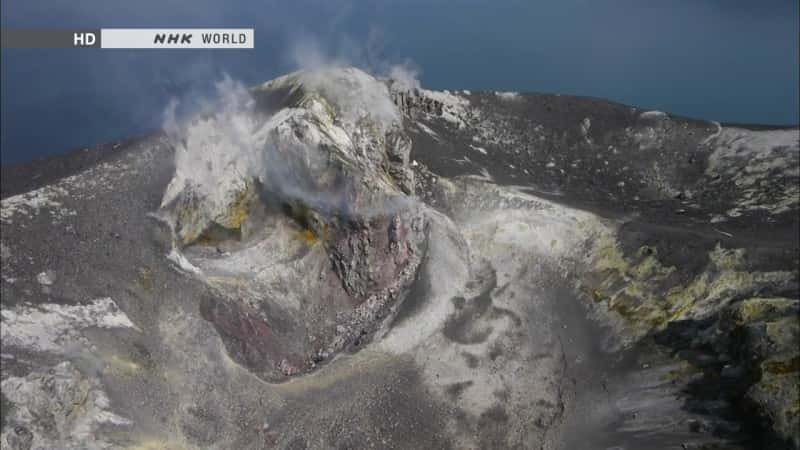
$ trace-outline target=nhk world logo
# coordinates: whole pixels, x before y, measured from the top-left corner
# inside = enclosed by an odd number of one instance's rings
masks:
[[[203,45],[243,45],[249,43],[247,33],[243,32],[202,32],[198,33],[160,33],[155,34],[153,44],[170,44],[191,45],[193,37],[198,34]]]
[[[253,48],[254,29],[102,29],[101,34],[102,48],[249,48]]]
[[[139,49],[161,48],[168,49],[254,49],[254,28],[216,29],[194,29],[104,28],[94,30],[88,29],[74,30],[18,29],[2,29],[2,48],[94,48]]]

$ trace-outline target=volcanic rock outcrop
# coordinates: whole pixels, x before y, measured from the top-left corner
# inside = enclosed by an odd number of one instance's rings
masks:
[[[422,206],[406,195],[413,194],[413,175],[408,164],[411,144],[385,84],[354,68],[290,74],[248,91],[230,84],[221,87],[223,109],[185,125],[173,139],[177,146],[176,174],[168,187],[158,215],[172,230],[172,257],[184,262],[186,270],[213,287],[220,297],[204,306],[204,315],[218,327],[235,359],[272,381],[309,370],[342,349],[357,347],[367,342],[403,296],[414,278],[425,248],[426,221]]]

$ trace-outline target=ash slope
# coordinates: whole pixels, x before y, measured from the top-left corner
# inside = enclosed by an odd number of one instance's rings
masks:
[[[2,443],[10,448],[699,448],[798,448],[798,130],[757,130],[689,120],[594,99],[532,94],[429,91],[371,77],[353,68],[287,75],[248,91],[229,85],[219,110],[158,135],[58,157],[35,165],[2,168]]]

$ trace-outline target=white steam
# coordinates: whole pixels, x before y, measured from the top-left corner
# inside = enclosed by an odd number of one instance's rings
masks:
[[[391,79],[395,87],[401,90],[421,89],[421,84],[419,80],[420,69],[412,60],[406,59],[399,63],[388,62],[380,57],[383,50],[383,34],[379,29],[371,28],[365,48],[350,48],[345,55],[331,56],[323,51],[318,41],[308,37],[296,40],[290,48],[290,59],[297,68],[305,73],[322,73],[329,69],[339,67],[358,67],[378,78]]]
[[[258,116],[255,110],[255,102],[245,86],[227,77],[216,84],[216,99],[206,102],[191,120],[176,118],[179,102],[172,100],[165,112],[163,126],[175,149],[175,160],[176,172],[162,202],[162,207],[170,202],[188,186],[199,196],[212,203],[225,203],[224,195],[220,199],[220,193],[236,190],[245,179],[256,177],[263,173],[263,159],[257,150],[261,144],[255,132],[259,126]]]
[[[187,118],[179,117],[180,104],[172,101],[165,112],[163,126],[175,150],[175,174],[162,199],[162,209],[168,209],[179,198],[196,200],[195,206],[199,211],[192,226],[200,230],[212,222],[224,224],[233,203],[257,181],[271,195],[277,195],[283,200],[297,200],[316,210],[363,216],[385,213],[403,206],[404,202],[388,200],[389,194],[373,196],[373,192],[392,193],[395,188],[379,172],[385,159],[387,133],[398,133],[401,126],[400,114],[392,101],[386,85],[358,69],[321,66],[317,69],[278,79],[259,88],[263,90],[283,87],[282,83],[291,83],[290,87],[302,86],[304,96],[300,104],[286,106],[269,116],[258,109],[253,94],[240,83],[227,78],[216,84],[215,99],[199,102],[199,110]],[[369,189],[362,188],[364,177],[370,178]]]
[[[389,213],[408,206],[407,199],[397,196],[397,187],[384,174],[388,151],[408,150],[410,143],[402,134],[402,117],[392,98],[390,90],[419,88],[418,70],[408,61],[400,65],[374,63],[372,72],[384,75],[384,79],[378,79],[359,69],[347,66],[346,59],[328,57],[312,39],[297,40],[290,54],[300,71],[268,82],[252,90],[228,77],[217,83],[213,98],[170,103],[164,113],[163,127],[175,150],[175,174],[164,195],[161,206],[171,223],[189,231],[182,236],[192,236],[214,222],[226,226],[232,206],[256,185],[263,188],[266,194],[284,200],[299,201],[313,209],[365,217]],[[271,93],[292,92],[292,104],[278,105],[279,109],[269,115],[255,100]],[[190,217],[183,216],[179,225],[175,214],[168,214],[186,206],[194,210]]]
[[[362,64],[349,58],[327,56],[321,49],[317,41],[310,39],[300,39],[292,46],[291,57],[294,64],[302,73],[304,83],[310,88],[321,93],[335,105],[339,106],[342,119],[351,124],[368,116],[384,130],[400,122],[400,114],[391,99],[387,85],[353,66],[364,66],[366,71],[379,77],[392,79],[399,88],[408,90],[421,87],[417,77],[418,71],[409,60],[397,65],[374,61],[375,57],[371,57]],[[373,49],[367,49],[369,54],[378,53]]]
[[[395,82],[400,89],[407,90],[420,89],[421,85],[419,79],[418,80],[419,70],[409,60],[401,64],[393,65],[389,68],[388,77]]]
[[[364,72],[351,68],[334,69],[330,68],[325,68],[312,71],[303,71],[303,82],[313,90],[319,92],[330,102],[337,107],[339,118],[345,122],[348,127],[352,129],[359,120],[368,118],[384,132],[394,126],[399,126],[401,118],[400,113],[391,99],[387,86]]]

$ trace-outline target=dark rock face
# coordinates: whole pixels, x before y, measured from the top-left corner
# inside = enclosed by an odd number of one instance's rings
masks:
[[[218,109],[159,135],[17,167],[2,167],[2,447],[15,448],[587,448],[797,448],[799,355],[798,214],[800,171],[798,129],[756,130],[685,119],[594,99],[536,94],[431,91],[379,80],[354,69],[337,68],[285,76],[249,90],[227,85]]]
[[[670,323],[665,329],[654,336],[656,342],[673,350],[675,355],[689,362],[697,371],[687,386],[687,391],[691,396],[686,407],[701,412],[713,411],[718,416],[745,418],[743,424],[739,426],[721,423],[711,418],[693,423],[694,433],[708,427],[720,433],[734,433],[749,446],[768,448],[798,447],[798,437],[794,432],[798,426],[797,404],[798,374],[798,354],[797,350],[800,302],[784,298],[748,298],[732,304],[717,315],[701,321],[680,321]]]
[[[438,117],[443,114],[443,103],[425,96],[417,89],[408,91],[404,90],[392,92],[392,99],[396,106],[407,116],[412,117],[422,114]]]

